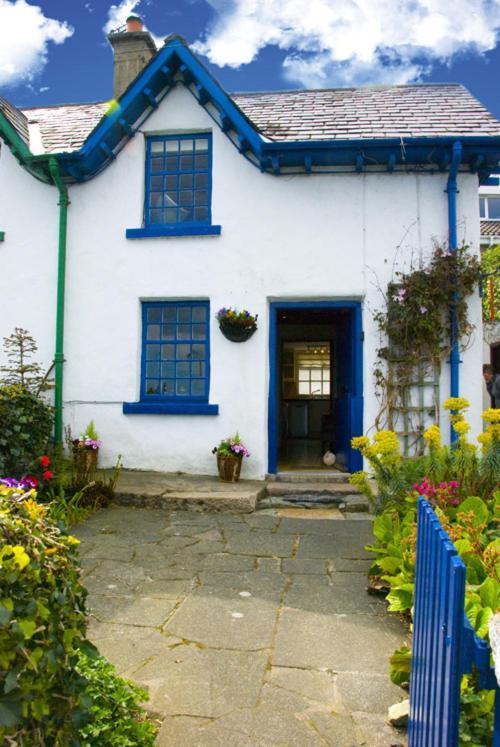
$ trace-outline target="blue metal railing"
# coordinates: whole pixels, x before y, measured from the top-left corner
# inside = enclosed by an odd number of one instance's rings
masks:
[[[496,689],[496,714],[493,747],[500,747],[500,691],[490,664],[490,649],[487,643],[475,634],[464,613],[466,569],[456,550],[427,500],[420,497],[418,503],[417,550],[410,698],[409,747],[457,747],[460,712],[460,686],[462,675],[471,672],[473,666],[478,673],[481,689]]]

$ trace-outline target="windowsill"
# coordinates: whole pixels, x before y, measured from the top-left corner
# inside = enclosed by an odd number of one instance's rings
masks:
[[[194,236],[217,235],[221,234],[221,225],[175,225],[173,226],[151,226],[139,228],[130,228],[126,229],[126,238],[129,239],[186,236]]]
[[[201,402],[142,402],[123,402],[123,414],[160,414],[183,415],[219,415],[219,406],[216,404],[212,404]]]

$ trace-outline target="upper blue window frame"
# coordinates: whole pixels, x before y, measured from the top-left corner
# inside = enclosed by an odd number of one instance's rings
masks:
[[[140,400],[144,403],[208,403],[210,380],[210,302],[206,300],[185,300],[183,301],[142,301],[142,340],[141,363],[141,383]],[[147,393],[147,380],[158,380],[160,389],[162,381],[166,380],[173,381],[174,389],[173,394]],[[148,364],[156,362],[148,358],[148,346],[158,346],[160,353],[158,364],[160,368],[158,377],[148,376]],[[176,318],[174,335],[162,331],[163,319],[163,309],[175,309]],[[201,321],[193,320],[192,311],[189,322],[182,322],[178,309],[186,309],[205,308],[205,319]],[[193,345],[205,345],[205,355],[195,361],[191,358]],[[148,321],[148,312],[155,309],[162,311],[162,318],[160,322]],[[177,394],[177,381],[189,382],[189,394]],[[204,383],[203,391],[198,394],[191,394],[191,385],[193,381]],[[204,375],[193,375],[192,367],[195,362],[204,364]],[[155,339],[148,334],[150,326],[160,324],[159,338]],[[162,364],[162,347],[174,348],[174,357],[164,358]],[[180,345],[192,347],[188,357],[181,357],[178,349]],[[189,336],[180,337],[179,325],[190,325],[190,332]],[[189,365],[190,369],[189,375],[177,374],[179,364]],[[162,365],[166,367],[168,362],[174,366],[173,374],[163,376]],[[203,325],[204,337],[196,337],[193,325]],[[164,325],[173,323],[169,319]]]
[[[212,133],[208,132],[148,136],[146,142],[145,227],[153,230],[160,227],[174,229],[211,225],[212,167]],[[174,207],[168,207],[167,196],[169,191],[182,199],[182,193],[188,197],[191,191],[191,201],[183,206],[179,200]],[[151,221],[151,211],[156,209],[164,211],[163,221]],[[196,153],[196,142],[207,140],[207,153]],[[192,210],[192,217],[188,220],[179,220],[180,210]],[[162,179],[163,185],[158,191],[151,188],[153,178]],[[206,186],[195,188],[196,176],[206,177]],[[153,170],[153,161],[157,158],[164,158],[163,168]],[[162,204],[157,206],[152,204],[152,194],[162,195]],[[177,213],[177,220],[166,221],[166,210]],[[163,156],[156,154],[153,148],[156,143],[163,144]],[[182,177],[186,179],[192,178],[192,186],[181,189]],[[206,155],[206,166],[196,165],[196,159]],[[178,151],[167,151],[168,143],[178,143]],[[182,151],[182,143],[193,142],[192,150]],[[204,218],[195,218],[195,210],[206,211]],[[205,193],[205,198],[196,206],[196,194],[203,195]],[[182,159],[187,160],[193,158],[191,165],[187,164],[182,168]],[[175,162],[170,167],[166,159],[170,159]],[[168,186],[169,177],[175,185]]]

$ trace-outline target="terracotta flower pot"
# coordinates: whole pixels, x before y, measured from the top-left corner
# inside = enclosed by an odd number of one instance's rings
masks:
[[[240,477],[242,458],[235,456],[225,456],[217,455],[217,463],[220,480],[228,482],[238,482]]]
[[[86,484],[93,479],[97,470],[99,449],[90,449],[78,447],[73,447],[73,458],[75,470],[76,484]]]

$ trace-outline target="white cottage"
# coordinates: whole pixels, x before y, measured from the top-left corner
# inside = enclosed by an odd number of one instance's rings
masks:
[[[115,101],[20,110],[0,99],[0,231],[1,336],[22,325],[36,338],[44,362],[55,363],[56,440],[67,423],[78,434],[93,417],[104,442],[103,459],[109,465],[122,453],[126,467],[199,473],[213,472],[212,445],[238,430],[251,451],[244,475],[260,477],[280,469],[319,465],[324,450],[332,447],[347,470],[358,468],[358,455],[350,450],[350,438],[372,428],[378,409],[372,380],[379,338],[370,312],[381,303],[374,276],[382,288],[390,280],[396,255],[400,263],[431,251],[433,241],[469,244],[479,253],[478,181],[496,169],[500,154],[500,124],[460,85],[412,85],[346,89],[227,94],[180,37],[169,36],[160,50],[134,18],[126,31],[109,35],[115,54]],[[468,350],[453,364],[453,391],[471,400],[471,421],[476,432],[481,429],[482,381],[481,307],[478,295],[470,300],[470,314],[479,331]],[[223,337],[215,316],[218,308],[230,306],[258,314],[258,330],[248,341],[238,344]],[[444,366],[440,384],[442,400],[450,394],[450,366]]]

